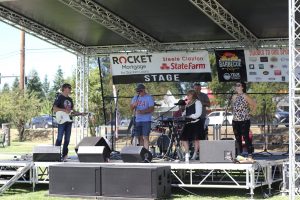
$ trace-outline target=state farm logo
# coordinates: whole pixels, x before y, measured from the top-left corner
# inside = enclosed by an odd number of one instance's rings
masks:
[[[162,65],[160,67],[161,70],[169,70],[170,68],[166,63],[162,63]]]

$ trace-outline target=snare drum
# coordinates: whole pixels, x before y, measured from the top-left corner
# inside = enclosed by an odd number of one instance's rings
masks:
[[[158,139],[157,141],[157,145],[161,154],[164,153],[166,153],[171,141],[169,137],[166,135],[161,135]]]

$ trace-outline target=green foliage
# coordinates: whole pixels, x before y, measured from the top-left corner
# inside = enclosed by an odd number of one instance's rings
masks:
[[[2,94],[0,97],[0,113],[2,114],[1,118],[7,120],[5,121],[10,122],[17,127],[19,134],[19,141],[23,141],[24,139],[24,135],[25,125],[31,118],[35,116],[39,113],[40,105],[39,99],[32,93],[32,94],[25,93],[22,91],[18,90],[13,92]]]
[[[61,68],[61,66],[59,66],[57,71],[55,77],[54,76],[53,86],[50,91],[49,98],[50,99],[55,99],[55,94],[60,91],[60,89],[62,85],[64,82],[64,77],[63,72]]]
[[[14,81],[12,85],[12,91],[20,90],[19,89],[19,82],[20,82],[18,77],[17,76],[14,80]]]
[[[44,93],[46,98],[48,99],[49,98],[50,86],[50,82],[48,81],[48,77],[49,76],[45,75],[42,85],[42,89]]]
[[[6,83],[3,85],[2,92],[5,93],[6,93],[10,91],[10,87],[9,87],[8,83]]]
[[[29,94],[34,93],[35,93],[38,98],[42,100],[43,98],[44,100],[45,95],[43,90],[43,86],[41,82],[37,71],[34,70],[30,72],[29,78],[26,89]]]

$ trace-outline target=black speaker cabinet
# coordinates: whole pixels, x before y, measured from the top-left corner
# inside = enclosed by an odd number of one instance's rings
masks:
[[[171,194],[171,171],[170,166],[123,166],[118,165],[110,166],[106,165],[101,167],[102,183],[102,195],[108,197],[115,197],[138,198],[150,198],[154,199],[161,198],[169,198]]]
[[[89,164],[75,163],[77,164],[71,163],[64,163],[57,165],[50,165],[49,170],[49,193],[50,195],[83,196],[101,196],[101,168],[100,164]]]
[[[101,137],[86,137],[84,138],[79,142],[75,148],[75,152],[77,153],[79,148],[79,146],[104,146],[110,151],[111,151],[110,147],[108,143],[105,138]]]
[[[38,162],[60,162],[61,160],[61,150],[60,146],[35,146],[33,149],[33,161]]]
[[[121,157],[124,163],[125,162],[134,162],[132,163],[141,162],[151,162],[152,158],[152,156],[151,152],[144,148],[145,147],[139,146],[125,146],[121,151]]]
[[[215,163],[229,162],[233,162],[232,160],[235,158],[238,152],[238,148],[235,140],[216,140],[214,141],[200,140],[200,162],[205,162],[210,163],[217,162]]]
[[[111,151],[105,146],[79,146],[79,148],[77,154],[80,162],[107,162],[110,156]]]

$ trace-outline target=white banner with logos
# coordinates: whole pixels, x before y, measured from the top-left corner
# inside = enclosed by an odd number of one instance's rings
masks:
[[[288,73],[289,69],[289,54],[288,49],[256,49],[252,50],[244,50],[245,55],[245,59],[247,72],[247,78],[248,82],[288,82],[289,77]]]
[[[179,52],[157,53],[148,53],[110,54],[110,61],[111,65],[113,80],[114,85],[115,84],[140,83],[145,82],[165,82],[194,81],[202,81],[204,82],[211,81],[211,70],[208,53],[207,51],[199,51],[197,52]]]

